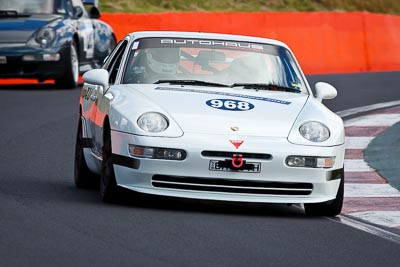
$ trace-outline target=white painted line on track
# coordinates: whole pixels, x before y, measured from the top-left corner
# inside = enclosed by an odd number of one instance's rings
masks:
[[[345,189],[344,196],[347,197],[361,197],[359,198],[368,197],[375,197],[379,198],[392,197],[400,197],[400,193],[399,191],[388,184],[352,184],[354,183],[346,184],[345,182]]]
[[[348,149],[365,149],[368,145],[375,137],[345,137],[345,148]]]
[[[335,113],[342,117],[353,115],[364,112],[366,112],[378,109],[386,108],[398,105],[400,105],[400,100],[396,100],[398,101],[387,102],[375,104],[367,106],[359,107],[341,111]]]
[[[369,211],[357,212],[344,215],[340,215],[336,218],[342,223],[358,229],[395,242],[400,244],[400,235],[377,226],[384,226],[389,228],[400,227],[400,211],[374,211],[372,206]],[[345,183],[345,198],[351,198],[351,197],[364,199],[368,202],[370,198],[383,198],[394,197],[400,200],[400,192],[388,184],[365,184]],[[389,127],[400,121],[400,114],[380,113],[356,117],[348,120],[344,120],[344,126],[347,127],[351,126],[356,127]],[[355,115],[361,113],[400,105],[400,100],[372,105],[336,112],[339,116],[343,117]],[[363,159],[346,159],[344,162],[345,168],[345,172],[369,172],[374,171]],[[346,137],[346,149],[358,149],[362,150],[366,149],[368,145],[374,137]]]
[[[346,214],[375,224],[382,225],[388,227],[399,227],[400,225],[400,211],[367,211],[363,212],[357,212],[348,214]]]
[[[371,172],[376,171],[368,165],[363,159],[345,159],[344,164],[345,173],[346,172]]]
[[[352,126],[366,126],[370,127],[377,126],[391,126],[396,123],[400,121],[400,115],[398,114],[371,114],[373,115],[368,115],[355,118],[345,121],[344,124],[345,127]]]
[[[340,215],[335,218],[327,218],[336,221],[349,226],[366,232],[394,242],[398,244],[400,244],[400,235],[395,233],[373,225],[359,220],[356,218],[351,218],[351,216],[345,215]]]

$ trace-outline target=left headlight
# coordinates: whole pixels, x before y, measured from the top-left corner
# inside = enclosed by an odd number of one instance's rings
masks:
[[[169,125],[168,119],[163,115],[160,113],[154,112],[150,112],[142,115],[138,118],[137,123],[140,128],[145,131],[154,133],[161,132],[167,129]]]
[[[330,132],[328,128],[323,124],[319,122],[313,121],[312,122],[308,122],[301,125],[299,129],[300,134],[306,139],[313,142],[322,142],[327,140],[330,136]]]
[[[54,29],[50,27],[43,27],[45,28],[41,28],[33,37],[30,41],[31,44],[34,45],[48,46],[49,45],[54,41],[56,37],[56,33]]]

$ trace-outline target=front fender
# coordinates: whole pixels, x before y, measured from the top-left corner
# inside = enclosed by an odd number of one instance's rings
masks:
[[[173,138],[182,136],[183,132],[177,123],[170,114],[160,106],[152,101],[137,90],[133,89],[129,89],[123,85],[115,86],[107,92],[113,95],[112,104],[108,113],[110,122],[111,129],[127,133],[138,135],[160,137],[168,137]],[[150,133],[143,130],[137,125],[138,118],[143,114],[148,112],[158,112],[164,115],[169,120],[169,126],[165,131],[158,133]]]
[[[342,119],[313,97],[310,97],[307,102],[303,109],[300,113],[295,122],[289,134],[288,141],[294,144],[302,145],[315,146],[336,146],[343,145],[345,141],[344,127]],[[310,121],[316,121],[322,123],[327,126],[330,132],[330,138],[323,142],[312,142],[306,139],[300,134],[299,129],[302,124]]]

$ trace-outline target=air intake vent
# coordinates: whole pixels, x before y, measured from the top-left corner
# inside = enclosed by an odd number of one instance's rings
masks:
[[[268,154],[254,153],[246,153],[234,152],[214,151],[202,151],[201,154],[203,157],[218,158],[231,158],[233,154],[240,154],[242,155],[244,159],[251,159],[268,160],[272,160],[272,155]]]
[[[311,183],[291,183],[273,182],[255,181],[235,180],[189,177],[180,177],[160,175],[154,175],[152,179],[152,186],[160,188],[165,188],[181,190],[188,190],[208,192],[239,193],[245,194],[282,195],[310,195],[313,187]]]

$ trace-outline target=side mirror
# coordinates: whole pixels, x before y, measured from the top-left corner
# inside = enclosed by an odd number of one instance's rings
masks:
[[[83,75],[83,81],[86,83],[94,85],[98,85],[102,86],[104,91],[109,87],[109,74],[107,70],[103,69],[95,69],[87,71]]]
[[[91,5],[98,6],[98,0],[82,0],[82,3],[85,5]]]
[[[73,17],[76,19],[78,19],[82,17],[84,13],[83,9],[81,8],[83,7],[77,6],[73,8]]]
[[[100,18],[101,15],[99,10],[96,6],[92,6],[89,11],[89,17],[93,19],[97,19]]]
[[[336,97],[337,95],[337,91],[335,88],[335,87],[328,83],[324,82],[318,82],[315,84],[316,94],[316,98],[320,101],[322,101],[324,99],[332,99]]]

